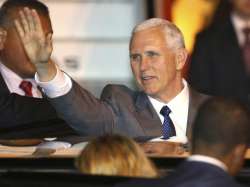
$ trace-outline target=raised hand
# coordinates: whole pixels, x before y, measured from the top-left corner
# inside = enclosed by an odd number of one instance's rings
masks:
[[[33,8],[32,10],[26,7],[24,9],[19,12],[20,16],[19,19],[15,19],[14,22],[18,33],[25,50],[26,53],[31,62],[36,66],[38,74],[41,79],[41,80],[46,81],[52,79],[56,72],[54,64],[50,62],[50,58],[52,51],[52,33],[48,33],[46,37],[45,34],[43,30],[41,21],[37,12]]]
[[[20,20],[16,19],[15,21],[15,25],[19,34],[21,40],[23,44],[25,50],[31,62],[35,64],[40,63],[47,63],[50,58],[52,51],[52,43],[51,39],[52,37],[52,33],[51,33],[46,36],[45,35],[43,31],[40,19],[36,10],[31,10],[28,8],[24,8],[24,10],[20,12]]]

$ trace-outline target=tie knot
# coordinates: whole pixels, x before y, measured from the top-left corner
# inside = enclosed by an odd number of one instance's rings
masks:
[[[32,96],[30,97],[34,96],[32,94],[32,83],[28,81],[24,81],[24,80],[20,83],[19,87],[25,92],[25,96]]]
[[[164,106],[163,106],[160,112],[160,114],[162,114],[165,118],[165,116],[169,116],[169,115],[171,112],[170,108],[166,105]]]

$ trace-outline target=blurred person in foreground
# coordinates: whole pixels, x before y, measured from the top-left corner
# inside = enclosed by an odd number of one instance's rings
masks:
[[[82,88],[69,77],[65,74],[54,64],[49,62],[52,49],[51,35],[45,35],[41,27],[41,22],[35,10],[26,9],[20,12],[21,15],[19,19],[15,20],[17,30],[21,39],[27,55],[36,68],[37,72],[35,79],[41,87],[42,87],[60,116],[64,119],[78,132],[84,136],[95,136],[108,133],[116,133],[126,135],[132,137],[139,137],[143,136],[158,137],[162,140],[176,141],[186,143],[187,139],[191,137],[191,130],[194,117],[199,106],[207,97],[191,89],[182,77],[182,70],[185,64],[187,57],[187,52],[185,48],[183,36],[179,29],[171,22],[158,18],[147,20],[136,26],[133,31],[130,43],[130,62],[133,73],[141,91],[134,91],[123,85],[108,85],[104,89],[100,100],[96,98],[86,90]]]
[[[96,138],[88,143],[76,160],[76,164],[78,169],[83,173],[87,174],[108,175],[128,176],[135,177],[157,177],[157,171],[153,163],[148,159],[143,151],[136,142],[129,138],[124,136],[118,135],[105,135]]]
[[[41,21],[41,28],[46,36],[50,36],[53,32],[51,25],[51,22],[47,6],[41,2],[36,0],[5,0],[0,9],[0,25],[1,29],[0,36],[0,111],[1,115],[0,120],[0,138],[16,138],[45,137],[62,136],[71,134],[75,132],[62,120],[58,118],[55,110],[48,101],[48,100],[43,97],[34,79],[36,68],[27,56],[20,39],[13,20],[16,19],[20,16],[19,11],[26,7],[37,11],[38,16]]]
[[[249,144],[249,134],[250,124],[249,111],[243,104],[236,101],[222,98],[212,98],[208,100],[201,106],[194,123],[193,130],[193,135],[191,144],[191,156],[178,166],[174,172],[168,176],[157,180],[135,180],[117,186],[133,186],[178,187],[216,187],[220,186],[235,187],[240,187],[241,185],[235,181],[234,177],[239,171],[243,164],[246,151]]]

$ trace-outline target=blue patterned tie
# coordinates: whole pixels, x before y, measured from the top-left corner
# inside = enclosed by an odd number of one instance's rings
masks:
[[[164,121],[162,126],[163,134],[163,139],[169,139],[171,137],[176,135],[176,133],[174,125],[170,117],[169,118],[169,113],[170,115],[171,111],[168,106],[163,106],[160,112],[160,114],[164,116]]]

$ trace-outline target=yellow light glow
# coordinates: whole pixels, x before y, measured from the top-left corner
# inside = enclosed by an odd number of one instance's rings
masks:
[[[172,11],[172,18],[174,23],[180,28],[184,35],[186,47],[190,53],[192,51],[195,40],[196,35],[203,27],[209,23],[215,9],[218,3],[218,0],[175,0],[173,4]]]

